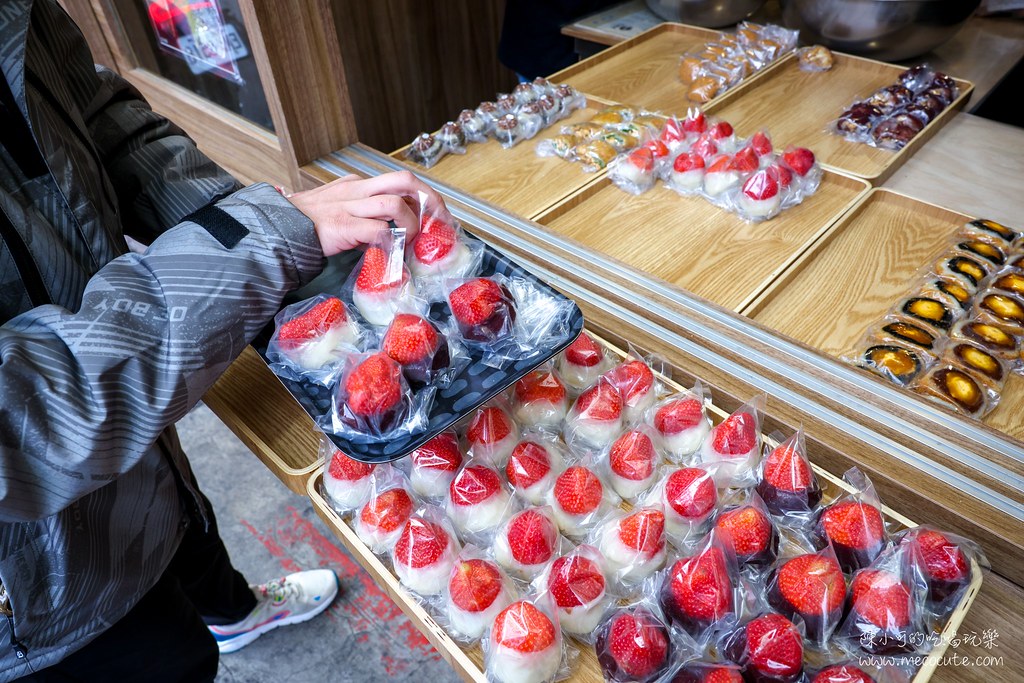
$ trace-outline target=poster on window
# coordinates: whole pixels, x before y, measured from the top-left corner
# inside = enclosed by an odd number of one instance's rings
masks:
[[[238,29],[224,20],[218,0],[146,0],[148,14],[159,45],[163,51],[183,59],[194,74],[208,73],[243,84],[236,61],[249,55]]]

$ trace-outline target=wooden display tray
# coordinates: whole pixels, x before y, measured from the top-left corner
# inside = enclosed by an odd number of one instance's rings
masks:
[[[655,27],[551,75],[550,80],[557,83],[568,83],[587,95],[659,111],[668,114],[682,115],[691,107],[698,106],[686,97],[687,88],[680,79],[678,69],[681,56],[697,49],[721,35],[720,31],[677,23],[662,23]],[[777,61],[745,79],[742,84],[734,87],[733,92],[775,67],[781,60]],[[728,92],[702,106],[707,107],[730,92]]]
[[[409,145],[393,152],[389,155],[404,162],[416,173],[426,175],[525,217],[531,219],[560,200],[593,181],[595,175],[584,173],[580,164],[567,162],[559,157],[539,157],[535,151],[538,143],[557,134],[562,126],[589,120],[601,109],[612,103],[588,97],[588,106],[540,131],[533,139],[523,141],[509,149],[503,149],[495,139],[489,139],[482,143],[469,143],[466,155],[448,154],[429,169],[406,160],[404,154]]]
[[[949,238],[955,231],[973,218],[887,190],[877,188],[872,190],[836,224],[826,237],[796,260],[770,287],[741,311],[758,322],[833,356],[853,354],[857,342],[871,324],[881,319],[897,300],[910,294],[909,287],[918,273],[932,263],[948,248]],[[1017,439],[1024,439],[1024,422],[1019,417],[1024,401],[1024,378],[1012,373],[1005,384],[998,407],[984,419],[984,423]]]
[[[483,655],[479,646],[465,648],[454,641],[423,607],[420,600],[404,588],[393,571],[360,540],[353,529],[338,515],[322,495],[323,468],[308,479],[307,492],[317,514],[334,532],[361,565],[383,588],[441,655],[466,682],[487,683],[483,668]],[[972,560],[973,580],[942,631],[942,638],[911,683],[925,683],[935,671],[949,642],[956,633],[981,588],[983,577],[979,566]],[[578,648],[579,654],[569,680],[578,683],[600,683],[604,680],[593,647],[576,645],[566,638],[568,646]],[[852,489],[845,481],[811,463],[823,491],[822,505]],[[884,505],[880,509],[892,531],[913,527],[916,523]],[[712,404],[707,411],[716,425],[729,415]],[[670,392],[685,391],[683,387],[664,375],[658,375]],[[591,333],[593,337],[623,359],[626,353]],[[765,442],[771,446],[778,445],[765,436]]]
[[[826,72],[802,71],[794,54],[784,58],[758,78],[751,79],[709,103],[705,110],[731,123],[739,135],[750,136],[759,130],[767,130],[776,147],[799,146],[811,149],[820,162],[866,179],[873,185],[880,185],[909,157],[965,106],[973,91],[973,83],[955,78],[961,94],[901,150],[895,151],[876,148],[863,143],[852,142],[827,131],[828,124],[836,118],[855,100],[869,96],[877,89],[894,83],[905,67],[834,52],[834,67]]]
[[[660,182],[651,190],[637,197],[622,190],[605,177],[584,188],[537,217],[536,221],[593,249],[737,312],[767,287],[870,188],[863,180],[826,170],[819,190],[800,205],[786,210],[772,220],[753,224],[698,197],[683,197]]]

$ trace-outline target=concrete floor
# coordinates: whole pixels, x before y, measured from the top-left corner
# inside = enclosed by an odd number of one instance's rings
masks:
[[[241,651],[221,657],[218,683],[295,683],[317,680],[346,682],[377,681],[425,681],[444,683],[459,681],[452,670],[362,568],[349,555],[315,513],[308,499],[293,494],[202,404],[179,423],[179,434],[202,488],[212,502],[224,540],[236,567],[254,584],[301,569],[325,567],[336,570],[342,587],[337,599],[326,612],[312,621],[271,631]]]

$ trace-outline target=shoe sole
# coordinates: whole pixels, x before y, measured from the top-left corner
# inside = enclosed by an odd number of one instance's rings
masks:
[[[221,654],[228,654],[238,651],[254,641],[263,634],[282,626],[306,622],[317,616],[327,609],[332,603],[338,592],[312,611],[306,613],[267,623],[227,641],[218,641],[218,649]]]

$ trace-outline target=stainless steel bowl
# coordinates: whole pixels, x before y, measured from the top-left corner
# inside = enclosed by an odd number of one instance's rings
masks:
[[[655,14],[668,21],[687,23],[712,28],[721,27],[737,23],[762,7],[767,0],[646,0],[646,4]]]
[[[980,4],[980,0],[782,0],[784,25],[800,30],[800,44],[822,44],[838,51],[851,53],[886,61],[898,61],[918,56],[937,47],[952,37]]]

